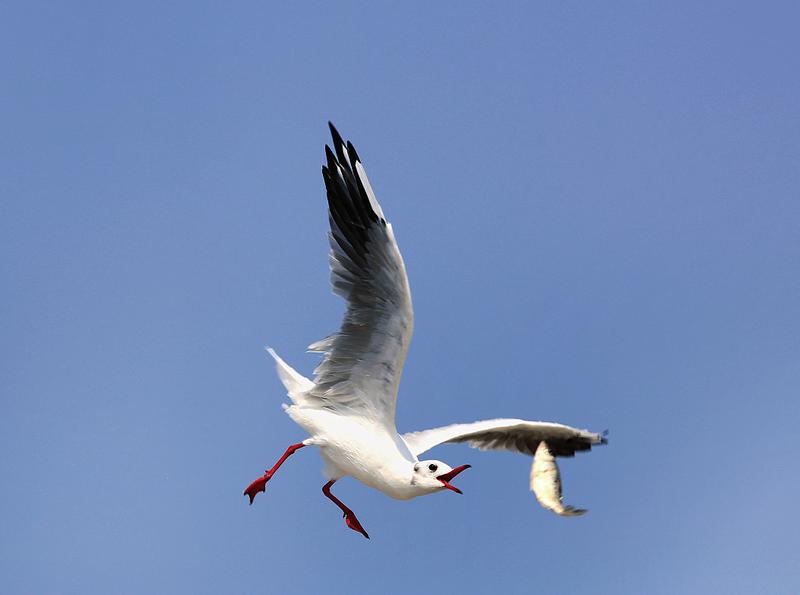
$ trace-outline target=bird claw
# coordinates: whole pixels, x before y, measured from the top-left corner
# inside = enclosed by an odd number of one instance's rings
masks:
[[[351,529],[362,534],[365,538],[370,539],[369,535],[364,529],[360,523],[355,515],[352,511],[344,512],[343,516],[345,520],[346,525]]]
[[[243,495],[248,495],[250,502],[251,506],[255,498],[258,493],[265,492],[266,488],[266,484],[273,475],[268,470],[263,476],[256,479],[245,489]]]

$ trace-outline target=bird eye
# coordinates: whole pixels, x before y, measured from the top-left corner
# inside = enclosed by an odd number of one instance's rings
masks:
[[[439,467],[435,464],[430,464],[428,467],[430,471],[435,472],[438,468]]]

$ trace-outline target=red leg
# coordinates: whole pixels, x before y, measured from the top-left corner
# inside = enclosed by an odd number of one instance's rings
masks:
[[[275,464],[271,469],[267,470],[263,476],[255,480],[245,489],[244,494],[245,495],[249,496],[251,506],[257,493],[261,492],[265,492],[266,484],[277,470],[289,456],[299,449],[306,445],[302,443],[298,443],[289,446],[283,455]]]
[[[351,529],[360,533],[369,540],[369,536],[363,528],[357,518],[356,515],[337,498],[331,493],[330,489],[336,480],[331,480],[323,486],[322,490],[325,496],[334,502],[343,512],[346,524]]]

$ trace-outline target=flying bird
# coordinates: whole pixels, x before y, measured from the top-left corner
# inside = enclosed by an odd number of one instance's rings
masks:
[[[289,447],[276,463],[244,490],[251,504],[289,456],[305,446],[317,446],[324,463],[324,473],[328,481],[321,490],[342,512],[347,527],[370,538],[355,514],[330,491],[335,482],[347,475],[393,498],[403,500],[447,490],[462,494],[452,481],[470,465],[451,466],[437,459],[419,460],[420,455],[442,443],[466,443],[479,449],[512,451],[541,458],[541,465],[550,470],[539,479],[535,460],[530,483],[542,505],[562,515],[571,511],[560,507],[560,482],[554,456],[568,457],[606,442],[604,435],[556,423],[515,419],[494,419],[399,434],[394,423],[399,382],[414,327],[412,301],[405,266],[393,233],[372,188],[353,143],[345,142],[331,123],[332,147],[325,146],[326,164],[322,168],[328,203],[331,282],[334,291],[348,303],[340,330],[308,347],[310,351],[324,354],[312,380],[301,375],[268,348],[292,405],[283,405],[285,412],[311,436]]]

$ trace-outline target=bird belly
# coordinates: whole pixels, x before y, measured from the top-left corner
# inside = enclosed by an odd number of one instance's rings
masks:
[[[336,469],[340,474],[350,476],[369,486],[395,498],[406,498],[403,487],[410,483],[410,474],[411,464],[400,454],[389,436],[376,439],[374,433],[360,431],[359,427],[355,427],[342,438],[328,436],[320,451],[327,468]]]
[[[412,466],[415,461],[405,445],[388,431],[371,421],[346,416],[322,409],[294,406],[287,408],[287,413],[312,436],[312,443],[318,446],[325,465],[324,473],[328,479],[338,479],[345,476],[349,476],[396,499],[407,499],[419,494],[412,491],[410,483]]]

